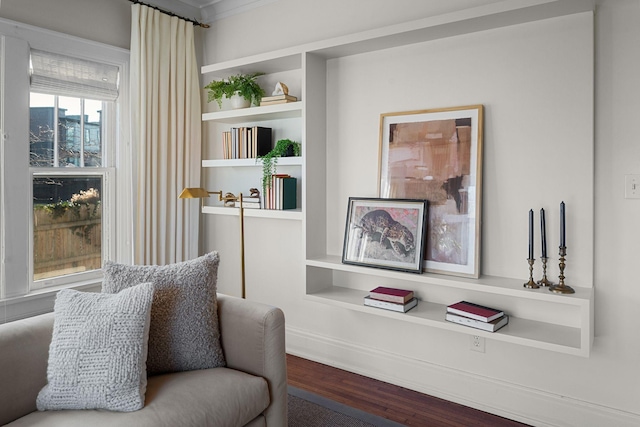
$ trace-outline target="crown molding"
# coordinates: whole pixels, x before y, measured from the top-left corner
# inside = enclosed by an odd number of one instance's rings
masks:
[[[213,0],[209,3],[201,7],[201,11],[202,19],[205,23],[209,23],[251,10],[264,5],[277,1],[279,0]],[[186,2],[190,0],[181,0]]]

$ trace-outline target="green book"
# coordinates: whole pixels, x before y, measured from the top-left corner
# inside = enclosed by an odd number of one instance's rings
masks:
[[[282,178],[282,195],[281,193],[282,200],[282,209],[297,209],[297,178],[293,177]]]

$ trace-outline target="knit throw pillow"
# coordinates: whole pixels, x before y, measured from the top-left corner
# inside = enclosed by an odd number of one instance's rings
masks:
[[[58,292],[54,306],[55,314],[52,341],[50,345],[47,374],[48,384],[39,392],[36,403],[38,410],[91,409],[105,409],[113,411],[128,412],[141,409],[144,405],[147,381],[145,366],[151,307],[153,299],[154,285],[145,282],[116,295],[83,292],[67,289]]]
[[[155,285],[154,301],[152,305],[147,370],[149,374],[157,374],[211,368],[225,366],[225,361],[220,342],[216,289],[219,258],[217,252],[212,252],[196,259],[163,266],[136,266],[107,262],[103,268],[104,274],[102,293],[117,293],[137,283],[150,282]]]

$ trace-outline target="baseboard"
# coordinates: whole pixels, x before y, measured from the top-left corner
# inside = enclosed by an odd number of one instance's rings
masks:
[[[603,426],[632,427],[640,425],[640,415],[539,390],[430,363],[324,336],[288,326],[286,330],[287,352],[291,354],[420,392],[534,426],[545,427],[574,426]],[[428,384],[423,381],[418,383],[414,378],[429,378]]]

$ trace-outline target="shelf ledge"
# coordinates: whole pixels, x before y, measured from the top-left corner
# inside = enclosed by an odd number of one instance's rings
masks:
[[[262,167],[262,163],[253,158],[247,159],[211,159],[202,161],[202,167],[218,168],[225,167]],[[277,164],[279,166],[302,166],[302,157],[279,157]]]
[[[429,273],[415,274],[343,264],[339,256],[328,255],[306,260],[306,266],[315,267],[338,271],[370,275],[374,275],[391,279],[409,282],[415,282],[479,292],[564,304],[581,307],[586,309],[591,305],[593,297],[593,288],[571,286],[576,290],[575,294],[563,295],[553,293],[544,288],[536,289],[527,289],[522,286],[523,280],[494,276],[482,276],[478,279],[473,279]]]
[[[302,220],[302,212],[300,209],[282,210],[256,209],[250,209],[244,208],[244,216],[247,217],[294,220]],[[202,206],[202,213],[207,214],[235,216],[239,216],[239,208],[232,207],[212,206]]]
[[[251,107],[242,109],[228,110],[204,113],[202,115],[202,120],[229,124],[253,122],[301,117],[302,115],[302,101],[298,101],[289,103]]]

